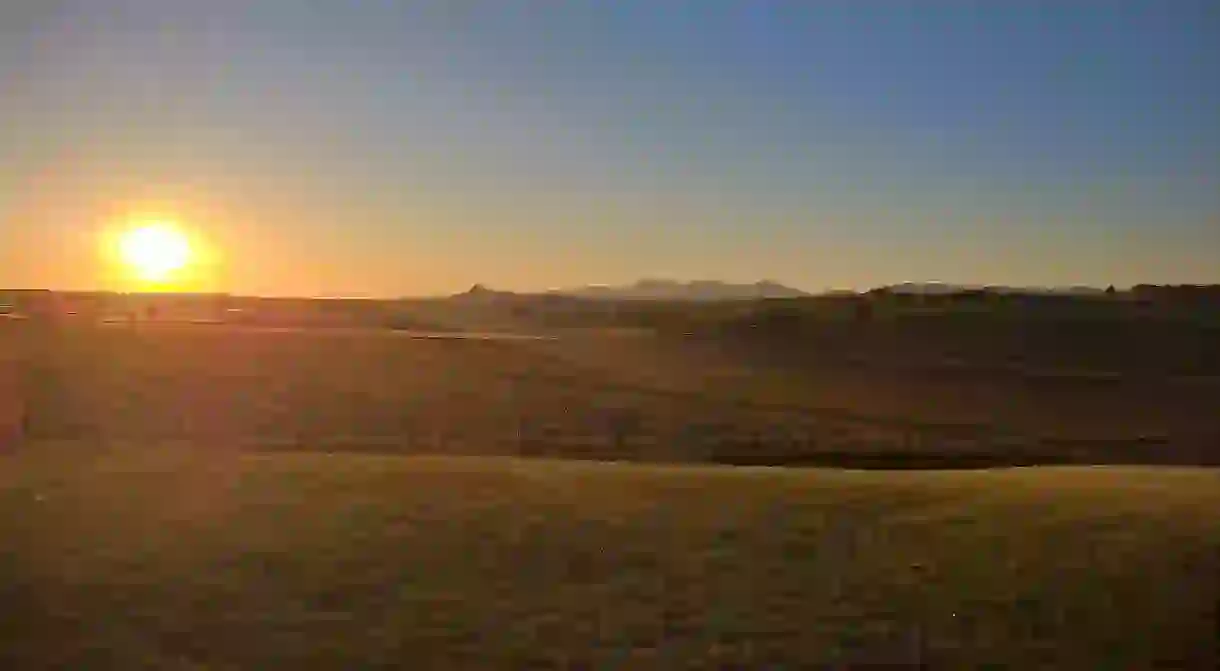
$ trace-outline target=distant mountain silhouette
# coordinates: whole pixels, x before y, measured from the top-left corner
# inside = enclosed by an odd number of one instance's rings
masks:
[[[882,287],[874,291],[888,291],[892,293],[911,294],[941,295],[957,293],[963,291],[982,289],[978,286],[948,284],[937,282],[906,282],[904,283]]]
[[[696,301],[741,300],[768,298],[793,298],[811,295],[805,292],[771,281],[766,280],[750,284],[735,284],[709,280],[686,282],[658,279],[644,279],[630,285],[614,286],[599,285],[550,291],[549,295],[556,295],[605,300],[649,300]]]
[[[989,285],[970,285],[950,284],[938,282],[907,282],[899,284],[891,285],[880,288],[892,293],[907,294],[938,295],[945,295],[969,291],[986,291],[994,294],[1077,295],[1085,296],[1106,294],[1106,290],[1102,288],[1083,286],[1049,287],[1024,287]]]
[[[808,297],[812,294],[769,280],[748,284],[737,284],[708,280],[686,282],[663,279],[643,279],[629,285],[597,285],[553,290],[543,293],[518,293],[494,290],[482,284],[475,284],[468,291],[456,294],[451,298],[470,303],[531,303],[540,298],[550,300],[642,300],[707,302],[729,300],[746,300]],[[893,294],[947,296],[964,292],[984,292],[1006,295],[1102,296],[1107,289],[1084,286],[1043,287],[1024,287],[972,284],[954,284],[938,282],[906,282],[873,289],[870,293],[888,292]],[[822,295],[851,295],[855,292],[845,291]]]
[[[511,292],[493,290],[482,284],[475,284],[467,291],[454,295],[450,298],[466,302],[477,303],[489,303],[502,301],[516,298],[522,295]]]

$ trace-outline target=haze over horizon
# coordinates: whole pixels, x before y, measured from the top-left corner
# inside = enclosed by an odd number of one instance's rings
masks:
[[[1220,5],[1206,0],[986,3],[946,0],[915,3],[666,1],[500,3],[129,0],[9,0],[0,11],[0,285],[84,289],[124,287],[99,260],[99,239],[109,228],[139,216],[171,219],[207,241],[223,262],[196,287],[242,294],[400,296],[456,293],[478,282],[500,290],[533,291],[661,277],[746,283],[768,278],[805,290],[860,289],[912,281],[1029,286],[1220,282]]]

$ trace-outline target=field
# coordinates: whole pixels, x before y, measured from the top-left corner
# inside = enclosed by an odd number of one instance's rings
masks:
[[[644,331],[573,330],[547,341],[416,338],[389,330],[263,330],[215,325],[138,324],[37,329],[27,324],[0,333],[21,384],[29,439],[97,443],[204,442],[262,449],[314,449],[415,453],[566,456],[635,461],[912,467],[993,464],[1072,463],[1216,464],[1220,458],[1220,378],[1151,377],[1144,375],[997,371],[980,365],[920,367],[893,361],[892,348],[878,346],[868,359],[848,365],[828,346],[806,354],[741,349],[730,340],[673,339]]]
[[[1212,668],[1220,661],[1220,471],[1147,465],[1216,463],[1220,415],[1210,378],[998,370],[974,363],[956,368],[875,345],[867,357],[744,348],[732,338],[687,338],[641,329],[569,329],[549,340],[448,337],[369,329],[280,329],[176,324],[48,325],[12,322],[0,334],[5,420],[19,407],[25,441],[0,461],[0,668],[839,668],[875,664],[954,668]],[[832,466],[889,470],[733,468],[716,464]],[[976,467],[1055,463],[1144,465],[982,469]]]
[[[413,458],[324,454],[238,455],[229,450],[115,449],[87,454],[50,448],[8,458],[0,475],[0,576],[5,612],[0,631],[3,668],[763,668],[810,668],[822,664],[923,664],[937,668],[1215,668],[1220,595],[1220,475],[1204,469],[1062,468],[906,473],[621,465],[506,458]]]

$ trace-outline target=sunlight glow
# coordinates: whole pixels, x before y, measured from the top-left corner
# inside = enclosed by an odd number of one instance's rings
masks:
[[[183,269],[192,261],[193,255],[192,246],[186,235],[170,224],[157,223],[137,227],[121,235],[119,242],[119,254],[123,264],[142,281],[151,282],[164,282]]]

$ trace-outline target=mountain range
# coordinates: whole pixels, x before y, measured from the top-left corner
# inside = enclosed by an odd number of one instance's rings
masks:
[[[994,294],[1057,295],[1077,295],[1081,296],[1100,295],[1105,293],[1105,289],[1086,286],[1026,287],[990,285],[969,285],[951,284],[936,282],[908,282],[899,284],[891,285],[882,288],[893,293],[908,294],[939,295],[951,294],[966,291],[986,291]]]
[[[766,280],[748,284],[737,284],[708,280],[686,282],[658,279],[643,279],[633,284],[616,286],[600,285],[550,291],[548,294],[592,299],[615,300],[657,300],[698,301],[743,300],[769,298],[792,298],[810,296],[806,292],[772,281]]]
[[[480,284],[457,296],[467,300],[486,302],[517,298],[546,297],[553,299],[671,301],[709,302],[716,301],[809,297],[813,294],[772,281],[766,280],[753,283],[737,284],[711,280],[681,281],[661,279],[642,279],[632,284],[622,285],[596,285],[552,290],[539,294],[519,294],[494,290]],[[1104,294],[1106,290],[1088,286],[1029,287],[953,284],[937,282],[907,282],[874,289],[898,294],[947,295],[967,291],[986,291],[997,294],[1092,296]],[[824,295],[851,295],[856,292],[832,292]]]

